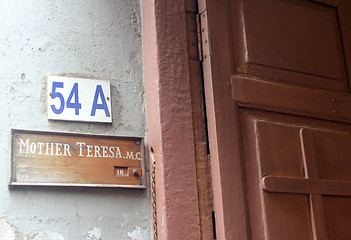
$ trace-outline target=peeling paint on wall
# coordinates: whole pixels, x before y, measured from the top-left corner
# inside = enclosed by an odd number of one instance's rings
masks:
[[[16,227],[5,219],[6,218],[0,218],[0,240],[64,240],[63,236],[59,233],[46,231],[35,231],[27,235],[25,235],[18,231],[17,227]]]
[[[17,228],[11,224],[4,218],[0,218],[0,240],[23,240],[23,235],[19,232]]]
[[[34,232],[26,236],[25,240],[64,240],[63,236],[59,233],[44,231],[46,232]]]
[[[132,232],[129,232],[127,233],[129,237],[133,240],[149,240],[149,234],[147,229],[139,228],[141,227],[138,227],[134,228]]]
[[[94,227],[94,228],[88,231],[88,233],[87,240],[102,240],[102,233],[100,228],[96,227]]]

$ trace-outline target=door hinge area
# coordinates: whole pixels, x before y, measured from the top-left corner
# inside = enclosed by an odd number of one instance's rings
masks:
[[[215,213],[216,212],[212,211],[212,220],[213,234],[213,239],[216,240],[217,239],[216,232],[216,224]]]
[[[209,56],[210,51],[209,50],[209,38],[207,20],[207,10],[206,10],[201,13],[196,15],[197,27],[198,47],[199,57],[199,61],[205,61]]]
[[[197,31],[197,35],[198,51],[199,61],[203,61],[203,57],[202,42],[201,31],[200,14],[197,14],[196,17]]]

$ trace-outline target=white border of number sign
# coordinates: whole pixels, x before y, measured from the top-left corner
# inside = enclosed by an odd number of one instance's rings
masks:
[[[49,75],[47,78],[47,105],[48,119],[55,120],[80,121],[89,122],[100,122],[111,123],[112,121],[111,101],[110,82],[106,80],[100,80],[57,76]]]

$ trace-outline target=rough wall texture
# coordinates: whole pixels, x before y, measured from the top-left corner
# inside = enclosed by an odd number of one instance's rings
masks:
[[[86,239],[92,240],[105,239],[148,239],[149,215],[149,198],[148,191],[142,190],[118,189],[58,188],[35,187],[7,188],[10,133],[10,128],[126,136],[144,136],[145,127],[144,118],[144,95],[142,73],[140,2],[136,0],[121,1],[115,0],[79,0],[75,1],[63,0],[1,0],[0,5],[0,170],[0,239],[12,240],[25,239],[73,240]],[[111,80],[113,124],[107,124],[48,121],[46,115],[45,78],[47,74],[68,75]]]
[[[192,114],[190,80],[186,24],[185,1],[163,0],[153,0],[151,1],[143,1],[143,19],[144,71],[147,109],[148,143],[149,151],[156,164],[156,172],[157,230],[159,239],[172,239],[192,240],[201,239],[200,228],[198,196],[197,192],[193,121]]]

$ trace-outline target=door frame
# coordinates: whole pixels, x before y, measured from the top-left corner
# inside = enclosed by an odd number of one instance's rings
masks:
[[[153,218],[154,211],[151,207],[153,222],[152,230],[157,224],[157,239],[213,239],[212,230],[212,190],[207,155],[207,147],[203,95],[201,63],[197,60],[197,36],[195,18],[197,11],[197,5],[196,0],[177,1],[169,0],[142,0],[144,81],[145,87],[147,133],[146,134],[147,151],[149,155],[149,170],[153,170],[153,161],[155,168],[155,182],[150,184],[151,198],[156,192],[156,219]],[[155,183],[155,193],[152,188]]]

